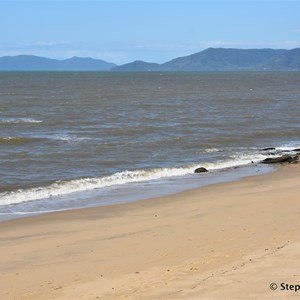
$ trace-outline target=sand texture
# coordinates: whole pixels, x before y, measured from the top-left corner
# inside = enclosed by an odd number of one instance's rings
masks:
[[[0,223],[0,299],[217,299],[300,299],[300,291],[282,290],[281,283],[292,285],[300,284],[300,189],[299,185],[300,163],[281,166],[276,172],[244,179],[240,181],[210,186],[205,188],[187,191],[175,195],[118,205],[54,213],[35,217],[4,222]],[[278,287],[274,292],[270,288],[270,283],[276,283]]]

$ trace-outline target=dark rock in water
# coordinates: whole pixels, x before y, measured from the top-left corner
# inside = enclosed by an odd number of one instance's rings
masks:
[[[267,148],[261,149],[261,151],[265,151],[276,150],[276,148],[272,147]]]
[[[208,170],[207,169],[203,167],[198,167],[200,168],[195,169],[194,173],[201,173],[208,172]]]
[[[296,162],[298,160],[298,156],[282,155],[282,156],[274,158],[267,158],[262,161],[262,163],[287,163]]]
[[[291,150],[295,152],[300,152],[300,148],[296,148],[296,149]]]

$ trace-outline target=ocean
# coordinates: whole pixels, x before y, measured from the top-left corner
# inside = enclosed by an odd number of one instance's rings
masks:
[[[274,155],[274,151],[261,151],[267,147],[275,147],[278,153],[284,153],[300,147],[300,72],[158,72],[128,73],[106,72],[0,72],[0,219],[4,219],[66,209],[118,203],[148,198],[206,185],[273,170],[273,168],[258,163],[263,159]],[[203,174],[194,174],[194,169],[200,166],[207,168],[210,172]]]

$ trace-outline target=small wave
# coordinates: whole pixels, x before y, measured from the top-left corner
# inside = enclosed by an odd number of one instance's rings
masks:
[[[176,176],[180,176],[192,174],[195,168],[195,165],[178,168],[162,168],[147,170],[125,171],[116,173],[112,175],[98,178],[86,178],[67,181],[58,181],[48,186],[29,189],[22,189],[11,192],[5,192],[0,194],[1,201],[0,205],[5,205],[14,204],[36,200],[47,199],[53,197],[57,197],[72,193],[81,192],[118,185],[147,181]]]
[[[58,140],[61,141],[65,141],[71,143],[77,143],[82,142],[87,140],[91,140],[91,138],[85,137],[79,137],[75,135],[61,134],[57,134],[52,136],[46,136],[50,139]]]
[[[43,139],[38,138],[22,137],[0,137],[0,145],[20,145],[29,143],[38,142],[42,140]]]
[[[10,124],[27,123],[40,123],[44,122],[42,120],[38,120],[31,118],[1,118],[0,120],[0,124]]]
[[[200,164],[193,164],[179,167],[167,168],[157,168],[146,170],[125,171],[102,177],[84,178],[66,181],[58,181],[50,185],[28,189],[21,189],[14,191],[4,192],[0,193],[0,206],[15,204],[37,200],[43,200],[62,197],[74,193],[87,192],[92,190],[121,185],[156,180],[173,177],[189,175],[194,173],[195,168],[202,166],[213,172],[214,171],[248,165],[252,163],[257,163],[272,155],[269,153],[265,152],[258,148],[254,149],[236,149],[229,158],[212,162],[204,162]],[[292,150],[299,147],[299,142],[286,145],[282,145],[276,148],[282,153]],[[214,151],[220,151],[216,148],[208,148]]]
[[[82,142],[91,139],[86,137],[81,137],[66,135],[40,135],[36,137],[0,137],[0,145],[19,145],[47,140],[55,140],[62,141],[70,143],[77,143]]]
[[[252,163],[257,163],[270,156],[263,154],[258,153],[254,154],[252,153],[250,154],[242,154],[237,153],[237,154],[231,156],[231,158],[226,160],[221,160],[214,162],[207,163],[203,164],[204,167],[210,170],[218,170],[237,167],[242,166],[248,165]]]
[[[204,150],[204,152],[209,153],[214,153],[219,152],[222,150],[215,148],[208,148]]]
[[[277,150],[282,151],[288,151],[286,152],[293,151],[295,149],[299,149],[300,147],[300,143],[295,141],[296,142],[291,142],[283,144],[279,145],[281,146],[276,147]]]
[[[207,163],[202,166],[207,167],[205,168],[212,170],[217,170],[236,167],[246,165],[253,163],[258,163],[269,157],[274,153],[279,155],[284,153],[289,152],[299,147],[299,143],[295,142],[295,143],[284,144],[280,146],[276,147],[274,151],[262,151],[262,149],[253,149],[249,150],[245,149],[241,149],[233,153],[229,159],[225,160],[221,160],[211,163]]]

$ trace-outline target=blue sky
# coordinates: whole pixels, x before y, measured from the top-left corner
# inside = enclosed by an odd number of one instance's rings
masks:
[[[133,1],[121,0],[117,1],[111,0],[85,1],[81,0],[52,1],[0,0],[0,56],[24,54],[30,54],[60,59],[76,56],[99,58],[119,64],[130,62],[134,60],[142,60],[161,63],[176,57],[187,55],[212,47],[237,48],[280,48],[289,49],[300,47],[300,1],[296,0],[267,0],[253,1],[241,0],[233,1],[171,0]]]

